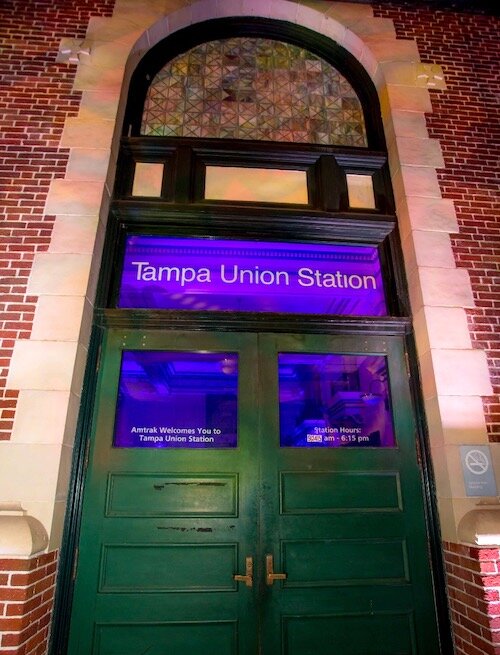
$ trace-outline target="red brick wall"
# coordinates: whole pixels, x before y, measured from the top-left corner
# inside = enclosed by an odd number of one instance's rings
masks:
[[[495,397],[485,398],[484,403],[490,442],[500,442],[500,278],[500,200],[499,189],[500,113],[498,98],[500,94],[500,78],[498,66],[500,21],[493,16],[401,7],[384,2],[374,5],[375,15],[391,18],[394,22],[398,38],[416,39],[421,59],[425,63],[440,64],[444,69],[447,91],[431,91],[433,113],[428,115],[427,122],[430,137],[440,139],[446,167],[438,173],[443,197],[454,200],[460,231],[452,240],[457,266],[467,268],[470,273],[476,307],[467,313],[474,346],[487,352]]]
[[[500,90],[500,78],[498,74],[499,20],[491,16],[445,11],[423,10],[421,2],[418,9],[384,2],[374,5],[375,15],[392,18],[399,38],[416,39],[421,59],[425,63],[441,64],[448,88],[444,91],[431,91],[433,113],[426,116],[429,136],[440,140],[446,167],[438,172],[443,197],[454,200],[460,231],[452,240],[457,266],[467,268],[470,273],[476,307],[467,313],[474,347],[486,350],[496,398],[500,391],[500,215],[498,166],[500,113],[497,100]],[[451,616],[457,655],[500,655],[500,550],[444,543]],[[490,442],[500,442],[500,402],[493,397],[484,399]]]
[[[10,439],[18,392],[5,390],[7,372],[15,339],[29,338],[33,319],[35,298],[26,295],[26,285],[34,254],[46,250],[50,239],[54,216],[44,216],[43,211],[50,180],[64,176],[69,151],[58,147],[64,123],[68,116],[76,115],[81,94],[71,91],[76,67],[72,65],[55,63],[60,38],[84,38],[90,16],[111,15],[114,0],[0,0],[0,335],[0,440]]]
[[[57,552],[53,552],[28,559],[0,559],[0,655],[41,655],[46,652],[47,642],[54,597],[55,585]]]
[[[456,655],[500,655],[500,552],[498,548],[479,548],[470,546],[445,543],[445,559],[451,612],[454,625],[456,651]]]

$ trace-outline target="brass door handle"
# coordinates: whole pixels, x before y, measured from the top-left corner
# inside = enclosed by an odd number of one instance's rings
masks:
[[[233,575],[233,580],[240,582],[244,582],[247,587],[253,587],[253,557],[246,557],[245,562],[245,575],[241,575],[237,574]]]
[[[266,557],[266,583],[269,587],[273,585],[274,581],[279,580],[285,580],[287,577],[286,573],[274,573],[273,568],[274,568],[273,561],[273,555],[269,554]]]

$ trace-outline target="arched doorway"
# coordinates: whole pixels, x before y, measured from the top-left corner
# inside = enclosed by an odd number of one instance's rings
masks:
[[[409,321],[405,316],[404,289],[398,269],[396,230],[375,95],[368,81],[344,52],[316,39],[304,48],[305,32],[253,22],[212,22],[210,48],[200,30],[187,30],[151,52],[136,72],[127,113],[101,285],[101,309],[96,316],[96,333],[101,344],[101,361],[91,428],[70,642],[70,653],[258,653],[328,653],[375,653],[439,653],[416,426],[405,359]]]

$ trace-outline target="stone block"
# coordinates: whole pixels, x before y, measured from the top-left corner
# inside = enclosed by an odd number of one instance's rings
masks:
[[[360,4],[353,2],[334,2],[332,3],[328,3],[330,6],[328,14],[344,24],[366,19],[373,18],[373,9],[370,5]]]
[[[46,443],[59,444],[63,443],[69,399],[69,391],[39,390],[25,389],[19,393],[11,440],[12,443]]]
[[[297,9],[297,15],[296,22],[299,24],[315,31],[320,31],[322,26],[325,21],[325,11],[318,11],[315,7],[315,10],[301,3]]]
[[[327,0],[300,0],[300,5],[315,11],[321,14],[326,14],[330,11],[332,3]]]
[[[377,18],[369,17],[367,18],[360,18],[347,21],[344,22],[349,29],[362,38],[371,37],[377,37],[385,39],[396,39],[396,34],[393,21],[391,19],[376,17]]]
[[[70,392],[69,397],[69,402],[67,406],[67,416],[64,433],[63,443],[72,446],[74,445],[75,437],[81,403],[81,396]]]
[[[360,61],[362,60],[364,56],[367,56],[365,52],[368,48],[363,39],[362,39],[356,34],[352,31],[346,28],[342,39],[339,43],[351,53],[354,57]],[[369,53],[373,56],[376,57],[373,53]]]
[[[103,69],[89,65],[82,65],[78,68],[73,87],[77,91],[105,89],[109,91],[113,90],[118,94],[122,86],[124,71],[124,67],[126,62],[126,58],[121,65],[117,65],[113,68],[107,68]],[[113,47],[107,43],[102,50],[112,51]]]
[[[93,181],[103,181],[106,179],[110,156],[108,149],[80,148],[71,148],[65,178],[68,180]]]
[[[419,61],[418,47],[415,41],[411,40],[396,39],[391,36],[381,36],[373,34],[364,37],[363,40],[368,48],[380,63],[395,61]]]
[[[94,89],[87,89],[82,92],[82,98],[79,109],[78,118],[83,121],[90,122],[105,122],[112,121],[113,125],[117,115],[120,96],[119,90],[114,89],[102,88]],[[112,133],[112,128],[110,127],[110,133]]]
[[[438,496],[454,498],[465,496],[465,489],[461,464],[459,447],[454,445],[443,445],[431,448],[431,455],[436,486],[436,492]]]
[[[415,314],[413,323],[420,352],[425,352],[430,349],[471,349],[471,340],[465,310],[460,308],[450,307],[433,307],[425,306]]]
[[[391,107],[391,111],[390,115],[382,116],[386,129],[387,138],[389,146],[394,140],[393,135],[399,139],[399,137],[405,137],[422,139],[426,139],[429,137],[425,119],[425,115],[421,112],[399,110]]]
[[[0,442],[0,497],[4,499],[15,499],[20,502],[24,509],[28,510],[27,501],[42,501],[53,502],[55,497],[61,450],[62,446],[58,444],[14,444],[7,442]],[[25,484],[28,479],[30,484]]]
[[[438,201],[442,199],[438,178],[434,168],[403,165],[392,173],[393,190],[396,199],[396,203],[399,207],[404,200],[405,203],[408,196],[433,198]]]
[[[436,349],[431,351],[437,395],[462,396],[489,396],[493,393],[485,352],[478,350]]]
[[[74,360],[74,366],[72,380],[70,390],[74,395],[81,397],[85,372],[88,358],[88,350],[86,345],[80,343],[77,345],[76,354]]]
[[[459,229],[453,201],[449,199],[439,198],[409,196],[398,202],[396,209],[399,221],[401,235],[404,239],[412,230],[434,231],[448,233],[456,233]]]
[[[7,387],[11,389],[26,390],[38,390],[69,391],[71,387],[77,350],[77,344],[73,342],[57,342],[22,340],[15,343],[7,380]]]
[[[168,23],[169,33],[173,33],[188,26],[192,24],[193,20],[192,13],[192,9],[190,5],[186,5],[168,13]]]
[[[470,284],[470,280],[468,272],[464,269],[420,268],[418,272],[420,297],[421,302],[414,306],[415,312],[419,309],[420,305],[444,307],[456,307],[461,308],[474,307],[474,301]],[[410,294],[418,287],[412,283],[416,277],[413,272],[408,276],[411,278],[410,287]]]
[[[77,341],[79,337],[83,313],[84,301],[83,296],[40,296],[38,301],[34,318],[33,327],[31,338],[35,340],[62,341]]]
[[[322,24],[321,31],[324,35],[328,37],[340,45],[347,48],[346,39],[348,33],[345,26],[333,18],[328,15],[326,15]],[[355,34],[351,33],[354,40],[355,38],[361,49],[361,41]]]
[[[28,293],[34,295],[75,296],[84,296],[87,289],[91,260],[91,255],[70,254],[40,253],[35,256],[27,287]]]
[[[457,525],[455,517],[453,500],[450,498],[446,498],[438,496],[437,500],[438,502],[438,511],[440,527],[441,538],[446,541],[457,543]]]
[[[92,17],[90,18],[86,36],[88,41],[101,43],[106,42],[132,46],[142,35],[149,26],[148,20],[151,21],[152,17],[144,12],[138,7],[133,15],[127,14],[121,15],[117,14],[110,18],[106,17]]]
[[[163,16],[151,25],[146,34],[148,43],[152,47],[168,35],[169,31],[169,22],[167,16]],[[206,4],[202,3],[197,3],[193,6],[201,6],[206,8]],[[208,15],[204,18],[203,18],[200,12],[200,21],[212,17]],[[198,20],[193,17],[193,22],[198,22]],[[212,13],[207,9],[207,14]]]
[[[482,397],[477,396],[436,396],[426,401],[426,412],[430,437],[436,445],[440,443],[463,445],[476,443],[482,445],[487,444],[488,440]]]
[[[400,136],[395,143],[390,146],[390,154],[394,159],[396,156],[400,166],[407,166],[430,167],[435,169],[444,167],[444,161],[441,148],[439,141],[434,139]]]
[[[75,216],[88,215],[98,215],[100,210],[103,197],[104,185],[104,180],[98,182],[92,181],[80,181],[60,179],[56,179],[51,182],[45,207],[45,213],[51,215],[71,215]]]
[[[448,233],[417,230],[414,230],[404,241],[412,241],[415,259],[415,264],[420,267],[456,268],[455,258],[452,250],[450,238]]]
[[[68,254],[91,255],[94,249],[98,219],[97,215],[73,216],[56,216],[53,229],[51,241],[49,247],[49,253],[58,254]]]
[[[114,130],[115,126],[113,121],[101,118],[83,117],[70,117],[66,120],[61,139],[61,147],[70,148],[87,148],[88,144],[92,144],[92,149],[101,149],[110,150]]]

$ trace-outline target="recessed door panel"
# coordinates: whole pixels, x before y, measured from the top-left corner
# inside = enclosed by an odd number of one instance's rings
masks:
[[[284,654],[289,655],[413,655],[417,653],[414,626],[414,616],[410,613],[388,612],[379,613],[358,612],[333,615],[313,615],[305,617],[284,616],[283,625]]]
[[[281,514],[311,514],[341,512],[373,512],[402,511],[402,503],[399,473],[395,471],[283,471],[280,475],[280,490]],[[335,488],[335,494],[330,493],[331,488]]]
[[[389,584],[397,583],[401,584],[409,582],[407,551],[405,540],[396,539],[338,539],[326,538],[321,539],[287,540],[282,541],[283,557],[283,566],[287,576],[283,584],[285,588],[296,587]]]
[[[238,513],[238,474],[195,475],[184,474],[136,474],[124,473],[109,475],[106,509],[106,516],[123,517],[208,517],[236,517]]]
[[[106,655],[165,655],[165,653],[179,654],[184,653],[191,655],[233,655],[237,646],[237,621],[212,622],[208,621],[184,621],[178,622],[127,624],[112,624],[96,626],[94,641],[95,648],[92,653],[106,653]]]
[[[169,593],[180,592],[191,593],[225,591],[230,592],[235,591],[236,585],[232,578],[237,562],[237,543],[174,543],[164,544],[104,544],[102,553],[99,593]]]

